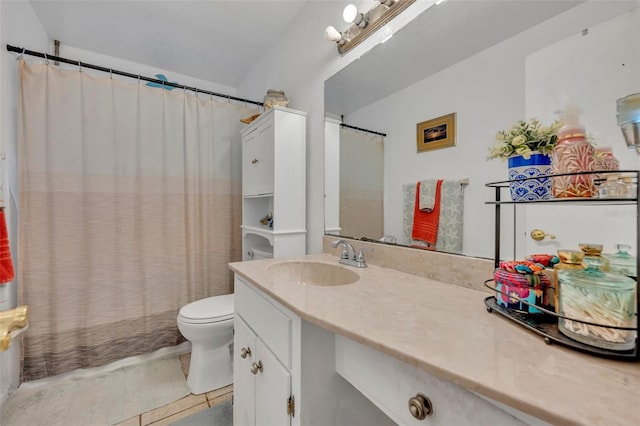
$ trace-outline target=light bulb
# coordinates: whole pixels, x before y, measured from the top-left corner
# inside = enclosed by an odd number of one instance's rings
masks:
[[[353,4],[349,4],[344,8],[343,13],[343,18],[346,23],[352,23],[355,19],[358,13],[357,7]]]
[[[329,41],[339,42],[343,35],[332,26],[328,26],[325,30],[324,35],[325,39]]]

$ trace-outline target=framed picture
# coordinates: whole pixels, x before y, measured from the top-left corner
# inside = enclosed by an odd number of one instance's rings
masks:
[[[417,153],[421,152],[455,146],[456,144],[456,113],[453,113],[423,122],[417,124]]]

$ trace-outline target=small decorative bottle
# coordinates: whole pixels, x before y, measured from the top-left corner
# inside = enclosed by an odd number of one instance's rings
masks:
[[[579,111],[574,107],[569,107],[563,114],[564,126],[558,130],[558,142],[554,148],[551,155],[552,174],[558,174],[593,171],[594,153],[594,147],[587,141],[585,129],[579,122]],[[557,198],[589,198],[594,196],[596,192],[593,175],[589,174],[579,174],[575,175],[552,177],[552,195]]]

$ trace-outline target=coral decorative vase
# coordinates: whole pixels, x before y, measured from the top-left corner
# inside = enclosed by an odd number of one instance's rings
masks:
[[[548,155],[535,152],[527,160],[522,156],[512,156],[508,158],[510,190],[512,200],[517,202],[546,200],[551,198],[551,180],[547,177],[537,177],[551,174],[551,159]]]

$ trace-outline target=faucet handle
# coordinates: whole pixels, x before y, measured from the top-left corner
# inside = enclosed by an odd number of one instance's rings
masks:
[[[344,259],[349,259],[349,251],[347,247],[348,246],[343,246],[343,249],[341,254],[341,258]]]
[[[373,251],[372,249],[368,249],[360,248],[358,251],[355,259],[358,264],[364,266],[366,266],[365,251]]]

